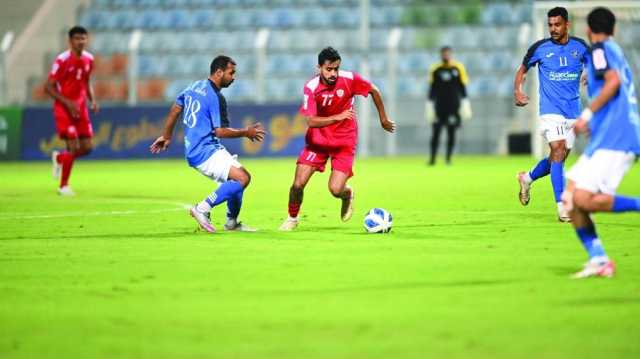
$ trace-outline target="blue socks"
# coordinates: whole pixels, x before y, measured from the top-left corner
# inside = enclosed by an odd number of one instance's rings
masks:
[[[231,198],[227,201],[227,218],[230,219],[237,219],[239,215],[241,209],[244,190],[244,188],[242,191],[238,192]]]
[[[613,203],[612,212],[626,212],[633,211],[637,212],[640,211],[640,198],[635,197],[627,197],[616,195]]]
[[[547,175],[550,173],[551,167],[550,163],[548,159],[549,158],[544,158],[536,164],[536,165],[529,173],[529,175],[532,181],[534,181]]]
[[[227,201],[237,196],[237,194],[244,191],[244,189],[240,183],[236,181],[232,180],[228,180],[220,185],[217,190],[208,197],[205,200],[210,207],[214,207],[219,204],[223,202]]]
[[[551,162],[550,167],[551,180],[554,193],[554,198],[555,196],[556,203],[561,202],[561,196],[564,189],[564,162]]]
[[[590,260],[600,261],[604,261],[608,260],[608,258],[601,242],[598,238],[594,226],[586,226],[588,227],[577,228],[576,232],[583,245],[589,256]]]

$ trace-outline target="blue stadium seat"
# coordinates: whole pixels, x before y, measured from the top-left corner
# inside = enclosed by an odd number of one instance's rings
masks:
[[[190,79],[189,80],[185,79],[179,79],[173,81],[166,87],[164,96],[167,101],[174,101],[180,92],[190,85],[194,81]]]
[[[143,29],[161,29],[167,27],[167,18],[164,12],[160,10],[154,9],[151,9],[142,11],[141,18],[140,22]]]
[[[335,8],[331,13],[330,17],[333,21],[334,25],[339,27],[354,28],[358,27],[360,20],[360,12],[352,9],[340,7],[341,8]]]
[[[277,15],[274,10],[270,9],[259,9],[252,12],[253,20],[252,18],[251,24],[255,27],[263,27],[272,28],[276,27],[277,23]]]
[[[309,7],[304,9],[304,23],[306,27],[312,28],[327,27],[332,24],[332,19],[326,14],[326,10],[318,7]]]
[[[170,10],[164,14],[168,18],[167,23],[167,27],[173,29],[181,30],[190,29],[194,27],[195,23],[195,15],[190,11],[180,9],[178,10]]]
[[[291,32],[287,30],[283,31],[271,31],[268,41],[267,45],[269,49],[278,50],[284,50],[289,49],[291,44],[291,40],[290,36]]]

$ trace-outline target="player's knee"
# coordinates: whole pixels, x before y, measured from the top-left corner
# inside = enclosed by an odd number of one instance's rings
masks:
[[[576,190],[573,195],[573,200],[574,206],[586,212],[591,212],[592,207],[592,194],[588,192],[580,190]]]
[[[245,188],[250,184],[251,180],[251,176],[249,172],[245,170],[243,170],[236,180]]]
[[[300,194],[303,192],[304,188],[304,184],[298,182],[294,182],[292,186],[290,188],[290,193],[295,195]]]
[[[340,197],[343,191],[344,191],[344,187],[343,185],[330,183],[329,186],[329,190],[334,197]]]

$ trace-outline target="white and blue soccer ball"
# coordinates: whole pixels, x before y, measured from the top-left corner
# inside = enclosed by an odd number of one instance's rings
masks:
[[[392,217],[390,213],[386,210],[381,208],[372,208],[366,215],[364,219],[364,224],[365,230],[369,233],[385,233],[389,232],[392,228]]]

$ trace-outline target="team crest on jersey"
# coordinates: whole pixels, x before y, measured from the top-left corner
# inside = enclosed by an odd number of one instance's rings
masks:
[[[343,89],[339,89],[336,91],[336,95],[339,97],[343,97],[344,93],[344,90]]]
[[[452,73],[454,77],[458,77],[459,75],[458,71],[455,69],[454,70],[453,68]]]
[[[451,79],[451,74],[448,72],[443,72],[445,71],[441,72],[440,76],[443,81],[450,81]]]
[[[578,54],[579,55],[577,50],[573,50],[571,53],[571,54],[574,58],[578,58]]]
[[[90,65],[89,67],[88,63],[86,66],[85,64],[85,72],[89,72]]]

